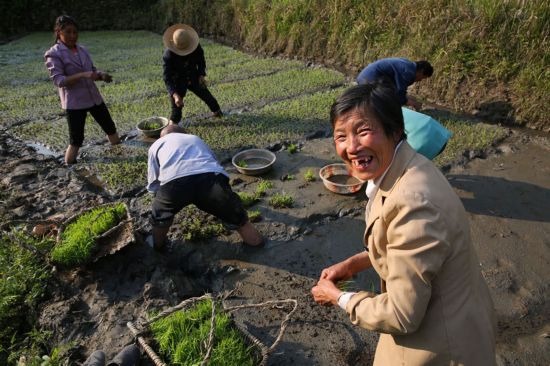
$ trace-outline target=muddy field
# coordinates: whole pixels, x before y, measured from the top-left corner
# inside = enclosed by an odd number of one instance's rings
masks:
[[[182,241],[177,229],[170,234],[175,245],[171,253],[157,253],[138,239],[149,229],[146,218],[149,208],[146,196],[119,198],[128,203],[139,230],[136,241],[116,253],[78,270],[57,273],[50,289],[51,298],[41,306],[40,327],[53,331],[54,341],[60,343],[75,341],[74,362],[83,361],[94,349],[104,349],[109,357],[133,340],[125,322],[137,321],[151,311],[167,308],[189,297],[237,288],[227,304],[257,303],[262,301],[292,298],[298,300],[298,310],[293,316],[281,343],[269,359],[269,365],[344,365],[369,364],[373,357],[377,334],[352,326],[341,309],[321,307],[313,302],[309,292],[323,268],[362,249],[363,215],[366,198],[362,192],[349,196],[336,195],[326,190],[320,180],[306,182],[303,177],[307,170],[317,171],[321,166],[338,161],[329,138],[320,137],[303,141],[297,154],[289,154],[287,150],[276,151],[277,161],[273,170],[262,177],[273,182],[272,192],[284,192],[293,196],[295,201],[292,208],[274,210],[264,198],[253,208],[261,211],[263,219],[256,225],[268,240],[263,248],[244,247],[233,232],[199,243]],[[499,318],[498,359],[500,365],[545,365],[550,363],[550,307],[548,299],[550,267],[550,141],[548,136],[515,131],[484,159],[475,158],[464,166],[454,165],[446,174],[470,214],[473,235],[483,271],[492,292]],[[62,167],[57,156],[43,155],[4,133],[0,136],[0,171],[3,185],[17,196],[5,210],[27,225],[46,220],[59,222],[84,208],[117,199],[89,181],[77,169]],[[252,309],[235,313],[235,320],[268,345],[274,341],[281,321],[289,308],[276,309]],[[258,178],[240,175],[234,168],[226,164],[236,191],[254,191]],[[373,271],[356,278],[356,286],[376,290],[379,281]],[[291,174],[295,180],[281,180]]]

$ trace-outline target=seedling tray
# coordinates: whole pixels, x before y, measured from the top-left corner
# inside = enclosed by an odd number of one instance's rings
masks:
[[[244,337],[248,345],[253,347],[256,353],[257,365],[263,366],[267,364],[268,357],[280,342],[285,331],[289,320],[297,308],[297,301],[293,299],[267,301],[263,303],[253,304],[246,304],[235,306],[225,306],[224,301],[232,292],[222,295],[214,296],[208,293],[202,296],[188,299],[173,307],[165,310],[150,319],[140,322],[137,326],[128,321],[127,326],[136,338],[137,343],[141,345],[145,352],[156,366],[163,366],[168,365],[158,355],[151,345],[157,345],[153,337],[150,326],[158,320],[168,316],[174,312],[186,310],[198,302],[210,299],[212,302],[212,314],[210,324],[210,333],[207,340],[203,340],[207,351],[200,366],[209,364],[212,350],[216,341],[213,330],[216,322],[216,313],[219,307],[215,305],[221,303],[223,312],[228,313],[241,309],[267,307],[275,307],[279,308],[289,304],[293,305],[292,309],[286,315],[281,323],[278,335],[276,339],[270,347],[266,346],[246,329],[245,329],[236,322],[231,323]]]
[[[88,259],[78,265],[83,265],[95,262],[104,257],[115,253],[131,243],[135,241],[133,223],[133,221],[130,215],[128,206],[124,203],[122,203],[125,209],[125,215],[116,225],[94,238],[95,244],[92,253],[88,258]],[[115,202],[96,206],[83,210],[67,219],[59,228],[57,239],[58,245],[62,240],[62,235],[69,225],[77,220],[83,215],[99,208],[111,207],[119,203]]]

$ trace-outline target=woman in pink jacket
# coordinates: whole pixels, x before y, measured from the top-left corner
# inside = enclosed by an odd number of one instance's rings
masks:
[[[76,157],[84,139],[84,130],[87,113],[91,114],[106,134],[110,144],[116,144],[120,142],[115,125],[105,104],[95,84],[96,80],[102,80],[108,83],[112,80],[111,76],[96,69],[87,50],[83,47],[77,44],[78,34],[76,21],[70,16],[62,15],[56,19],[54,30],[56,42],[45,54],[45,63],[54,85],[58,87],[62,108],[65,109],[69,128],[70,142],[65,154],[65,164],[72,164],[76,162]]]

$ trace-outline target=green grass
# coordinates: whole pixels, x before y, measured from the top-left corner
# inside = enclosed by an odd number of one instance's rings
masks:
[[[298,152],[298,146],[294,144],[290,143],[292,144],[289,144],[287,149],[289,153],[290,154],[294,154]]]
[[[263,180],[260,180],[256,188],[256,192],[255,190],[256,195],[260,196],[264,196],[266,193],[268,189],[272,189],[273,187],[273,183],[262,179]]]
[[[118,224],[126,214],[126,209],[124,204],[121,203],[113,205],[95,208],[84,213],[73,222],[68,225],[62,233],[60,242],[55,246],[51,252],[51,256],[53,261],[67,267],[70,267],[85,263],[92,255],[95,248],[95,240],[97,237]]]
[[[189,205],[177,214],[174,220],[174,224],[172,227],[176,233],[176,237],[180,237],[184,240],[198,242],[206,240],[223,234],[227,231],[223,225],[218,219],[211,215],[198,209],[195,205]]]
[[[205,347],[210,330],[211,309],[212,305],[210,299],[199,303],[188,310],[176,312],[151,324],[151,329],[154,337],[158,344],[160,352],[165,361],[172,365],[197,365],[201,363],[206,352]],[[240,332],[233,326],[228,315],[218,307],[216,313],[216,318],[214,334],[214,346],[209,365],[237,366],[254,365],[257,361],[253,348],[248,346]]]
[[[250,222],[257,222],[261,220],[261,212],[258,210],[248,210],[247,213],[248,218]]]
[[[304,180],[307,182],[312,182],[316,180],[316,178],[315,174],[314,174],[312,169],[308,169],[304,174]]]
[[[269,202],[270,205],[275,208],[289,208],[293,206],[294,201],[293,197],[287,194],[281,194],[277,193],[270,197]]]
[[[42,352],[43,344],[33,330],[37,324],[38,312],[38,305],[45,297],[47,290],[47,283],[51,276],[51,271],[43,259],[34,252],[24,249],[20,242],[26,247],[32,247],[41,250],[46,250],[53,245],[53,240],[48,238],[40,239],[33,238],[20,229],[15,229],[10,233],[0,232],[0,365],[14,364],[20,354],[37,355]]]
[[[256,193],[252,194],[247,192],[238,192],[238,194],[244,207],[246,208],[250,207],[259,201],[259,195]]]

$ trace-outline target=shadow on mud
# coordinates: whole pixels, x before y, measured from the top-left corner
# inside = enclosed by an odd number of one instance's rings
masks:
[[[470,198],[464,198],[462,194],[461,199],[467,211],[474,214],[522,220],[536,221],[541,222],[550,222],[550,212],[548,209],[548,202],[550,202],[550,190],[533,184],[517,181],[512,181],[497,177],[462,175],[448,175],[447,177],[451,185],[455,188],[462,191]],[[487,187],[492,187],[488,191]],[[527,206],[528,210],[524,210]]]

